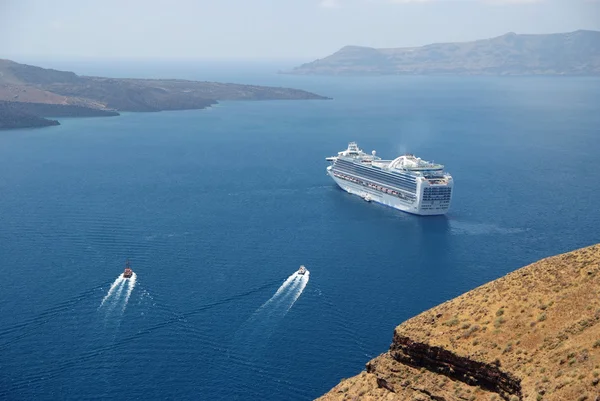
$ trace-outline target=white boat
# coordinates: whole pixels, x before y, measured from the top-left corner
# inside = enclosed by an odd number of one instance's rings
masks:
[[[347,149],[325,159],[333,163],[327,167],[327,172],[331,177],[343,190],[361,197],[368,202],[377,202],[407,212],[419,215],[443,215],[449,210],[453,189],[453,177],[445,171],[443,165],[423,160],[411,154],[406,154],[391,160],[384,160],[377,156],[375,150],[370,155],[362,151],[355,142],[350,142]]]
[[[298,275],[304,275],[307,271],[307,270],[304,265],[301,265],[298,271],[297,270]]]

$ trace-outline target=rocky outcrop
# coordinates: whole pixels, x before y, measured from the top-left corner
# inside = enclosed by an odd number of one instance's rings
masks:
[[[440,401],[463,400],[501,400],[514,401],[567,400],[592,401],[600,398],[600,244],[539,261],[471,291],[408,320],[396,328],[389,351],[368,362],[365,371],[352,378],[344,380],[320,399],[324,400],[433,400]]]
[[[27,114],[42,117],[100,117],[119,116],[119,113],[113,110],[102,109],[66,104],[29,103],[25,102],[0,102],[0,103],[9,106],[13,110],[18,110],[24,114]]]
[[[393,343],[390,349],[390,354],[393,359],[401,363],[417,368],[424,368],[431,371],[465,383],[471,386],[477,386],[499,394],[507,400],[513,394],[521,399],[521,380],[508,373],[501,370],[498,364],[477,361],[456,354],[441,347],[433,346],[424,343],[416,342],[407,337],[402,337],[395,334]]]
[[[37,103],[0,101],[0,129],[25,128],[33,128],[59,125],[59,121],[48,119],[45,117],[98,117],[119,116],[119,113],[113,110],[100,109],[74,105],[62,104]]]
[[[34,128],[51,126],[55,125],[59,125],[59,121],[48,119],[35,115],[29,113],[20,108],[18,104],[16,105],[11,102],[0,102],[0,130],[20,128]]]

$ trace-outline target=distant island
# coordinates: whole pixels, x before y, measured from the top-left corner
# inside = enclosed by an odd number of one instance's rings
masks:
[[[328,99],[316,94],[296,89],[173,79],[155,79],[111,78],[80,76],[72,72],[47,69],[18,63],[0,58],[0,129],[39,127],[60,124],[55,120],[49,120],[44,117],[70,117],[119,116],[119,111],[146,112],[169,110],[202,109],[215,104],[221,100],[289,100]]]
[[[547,34],[521,34],[509,33],[495,38],[461,43],[444,43],[432,44],[420,47],[379,49],[367,47],[347,46],[327,57],[297,67],[284,73],[303,75],[382,75],[395,74],[438,75],[600,75],[600,32],[580,30],[569,33]]]
[[[395,329],[391,346],[387,352],[371,360],[359,375],[343,380],[318,400],[323,401],[362,400],[485,401],[557,400],[597,401],[600,390],[600,265],[600,244],[538,261],[444,303],[404,322]]]

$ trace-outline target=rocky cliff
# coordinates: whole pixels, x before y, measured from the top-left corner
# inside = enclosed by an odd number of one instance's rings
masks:
[[[542,260],[475,289],[406,321],[395,329],[392,345],[388,351],[367,363],[365,371],[354,377],[344,380],[319,400],[419,400],[423,401],[480,400],[551,400],[600,401],[600,244],[593,246]]]

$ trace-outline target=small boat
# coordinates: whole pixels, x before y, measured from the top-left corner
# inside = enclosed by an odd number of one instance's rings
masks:
[[[133,272],[130,266],[129,260],[127,260],[126,262],[126,266],[123,275],[124,278],[131,278],[133,274]]]
[[[297,270],[298,275],[304,275],[307,271],[307,270],[304,265],[301,265],[298,271]]]

